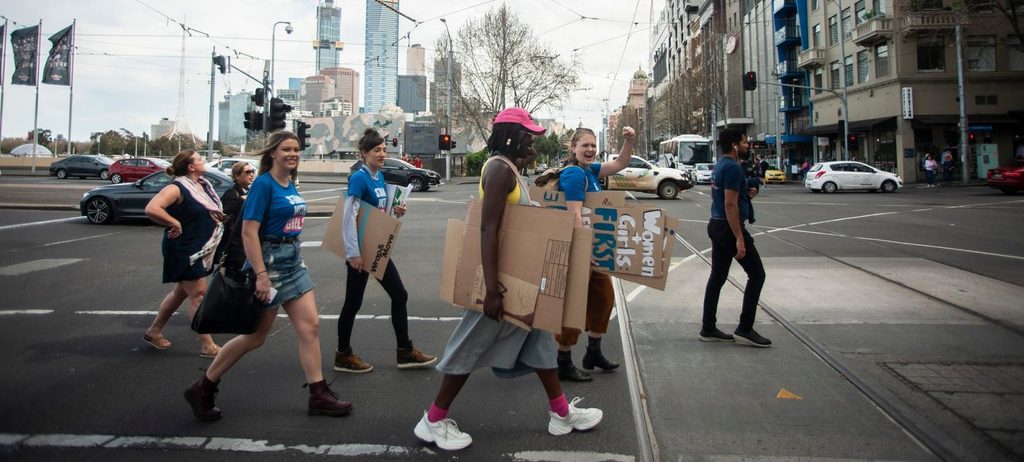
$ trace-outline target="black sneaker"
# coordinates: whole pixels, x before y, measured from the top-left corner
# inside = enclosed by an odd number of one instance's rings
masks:
[[[742,344],[760,348],[767,348],[771,346],[772,342],[759,334],[754,330],[752,329],[747,332],[735,331],[734,333],[736,342]]]
[[[699,335],[699,340],[705,342],[733,342],[734,338],[733,336],[723,332],[717,328],[712,331],[706,331],[702,329]]]

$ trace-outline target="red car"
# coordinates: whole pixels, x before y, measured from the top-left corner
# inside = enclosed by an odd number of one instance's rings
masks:
[[[987,174],[987,184],[991,187],[1002,191],[1007,194],[1015,194],[1016,192],[1024,190],[1024,164],[1019,164],[1015,166],[1002,166],[989,170]]]
[[[112,183],[133,182],[145,177],[155,172],[164,171],[170,164],[166,161],[155,158],[141,158],[131,158],[118,160],[111,165],[109,171],[109,178]]]

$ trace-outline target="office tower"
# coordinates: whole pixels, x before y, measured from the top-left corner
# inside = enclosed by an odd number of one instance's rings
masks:
[[[300,93],[302,104],[302,110],[312,112],[316,115],[321,109],[321,103],[335,97],[334,93],[335,89],[334,81],[330,77],[320,75],[307,77],[304,81]]]
[[[329,77],[334,80],[335,90],[334,96],[341,98],[351,103],[354,111],[358,113],[359,103],[360,101],[358,92],[359,88],[359,73],[353,69],[342,67],[337,67],[333,68],[324,68],[319,74]]]
[[[364,104],[366,113],[377,113],[385,104],[392,104],[396,101],[397,93],[398,59],[398,14],[394,11],[399,9],[399,0],[366,0],[365,67],[365,93]]]
[[[425,49],[419,44],[412,44],[407,51],[407,70],[406,75],[415,76],[421,76],[425,75]]]
[[[243,125],[244,113],[249,110],[251,93],[244,92],[233,95],[229,94],[224,96],[224,100],[218,103],[218,128],[219,128],[217,140],[226,144],[235,144],[245,141],[247,132]]]
[[[426,111],[426,97],[427,83],[426,76],[422,75],[399,75],[397,83],[397,105],[403,109],[406,113],[413,113]]]
[[[334,7],[334,0],[325,0],[317,8],[317,38],[314,42],[313,46],[316,52],[316,70],[318,74],[323,68],[337,67],[339,62],[339,53],[343,48],[343,44],[340,40],[340,23],[341,11],[340,7]]]

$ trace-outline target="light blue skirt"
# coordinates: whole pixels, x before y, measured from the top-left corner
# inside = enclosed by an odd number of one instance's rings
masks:
[[[444,351],[443,358],[436,368],[445,374],[466,375],[479,368],[491,367],[495,375],[502,378],[512,378],[533,372],[537,369],[557,369],[557,346],[552,333],[539,330],[528,332],[505,322],[494,321],[480,312],[467,309],[451,336]]]

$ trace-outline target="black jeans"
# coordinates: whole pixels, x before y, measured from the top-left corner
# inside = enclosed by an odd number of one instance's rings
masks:
[[[727,279],[732,261],[736,254],[736,240],[726,219],[711,219],[707,229],[712,242],[712,265],[711,274],[707,283],[705,293],[702,326],[703,330],[709,332],[716,328],[716,315],[721,290]],[[743,298],[740,320],[736,330],[744,332],[752,330],[758,301],[766,278],[765,271],[752,237],[741,224],[746,252],[745,257],[738,261],[748,276]]]
[[[391,320],[396,337],[398,348],[408,348],[412,346],[408,331],[408,319],[407,308],[408,294],[403,284],[397,269],[393,262],[389,260],[383,279],[379,280],[382,286],[391,299]],[[347,274],[346,293],[344,304],[338,322],[338,349],[344,351],[350,348],[350,340],[355,318],[362,304],[369,275],[366,271],[354,271],[346,261]]]

